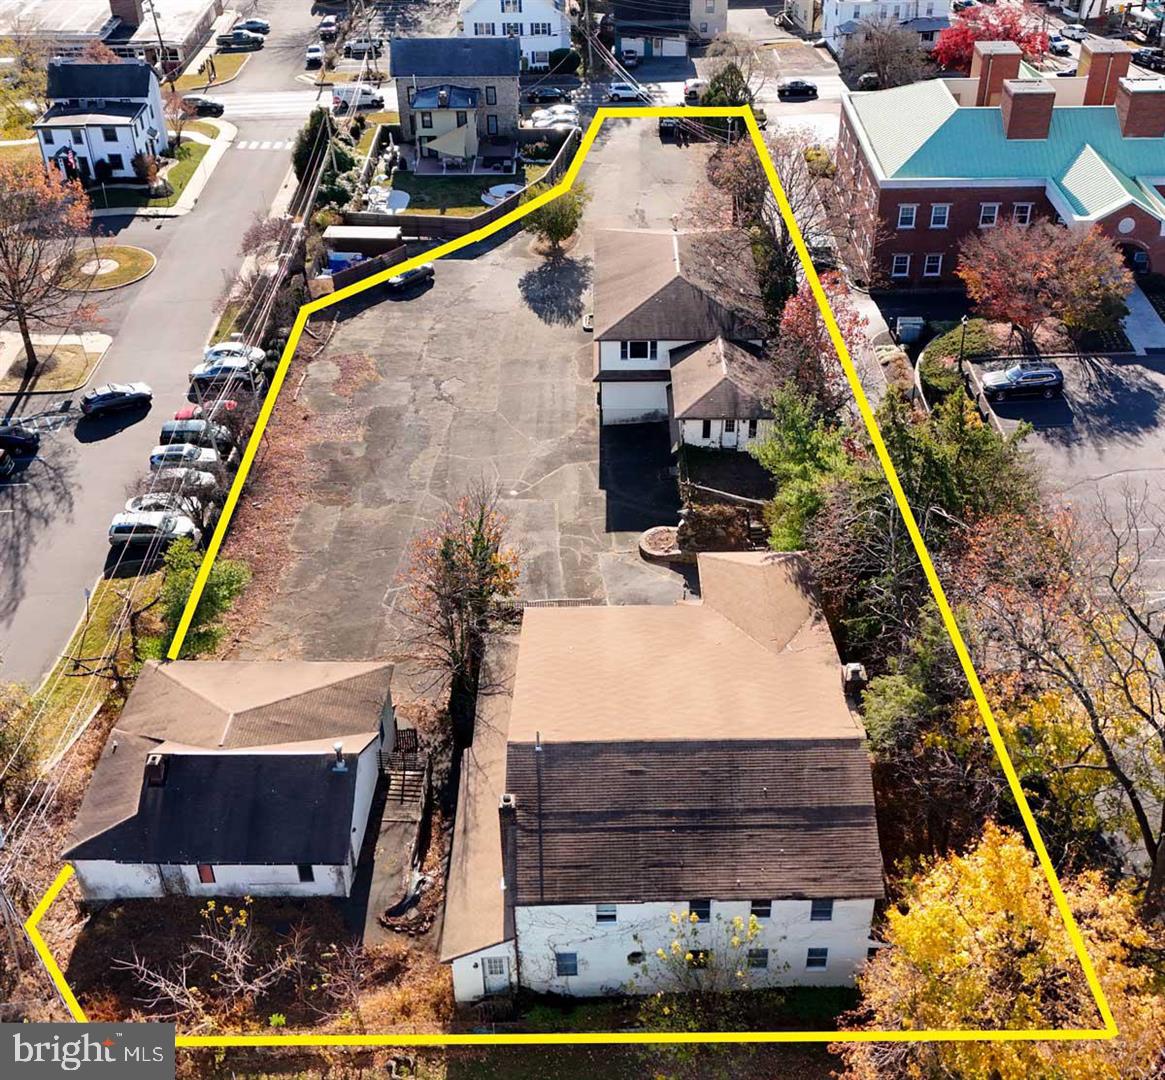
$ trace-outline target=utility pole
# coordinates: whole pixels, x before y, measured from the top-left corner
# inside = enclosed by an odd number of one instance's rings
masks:
[[[175,91],[175,76],[172,68],[166,68],[165,46],[156,9],[156,0],[148,0],[148,9],[152,17],[158,41],[159,53],[159,64],[168,77],[171,91]]]
[[[590,14],[590,0],[584,0],[583,7],[583,31],[587,49],[586,73],[588,81],[594,81],[594,61],[592,31],[593,29]]]

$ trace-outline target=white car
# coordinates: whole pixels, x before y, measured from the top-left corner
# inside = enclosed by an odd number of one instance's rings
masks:
[[[156,477],[158,483],[176,491],[188,493],[200,499],[211,496],[218,486],[220,480],[214,473],[190,467],[168,467],[157,470]]]
[[[242,342],[236,341],[224,341],[207,348],[204,353],[204,360],[209,362],[238,357],[247,359],[253,364],[261,364],[265,359],[265,351],[255,346],[249,346]]]
[[[307,45],[305,52],[305,66],[309,68],[321,66],[325,58],[325,47],[319,42]]]
[[[627,82],[613,82],[608,93],[609,100],[614,101],[630,100],[651,101],[651,95],[645,88],[637,87]]]
[[[132,544],[155,543],[167,544],[182,537],[188,539],[197,545],[201,538],[201,532],[191,518],[185,515],[157,511],[122,512],[114,516],[109,527],[108,538],[110,544]]]
[[[143,512],[174,512],[192,517],[203,502],[195,493],[184,495],[168,491],[155,491],[136,496],[126,501],[125,508],[126,513]],[[172,470],[177,472],[182,470]]]
[[[579,112],[576,106],[568,104],[559,104],[534,111],[531,115],[532,122],[547,119],[558,119],[572,123],[577,124],[579,119]]]
[[[543,130],[551,128],[566,130],[570,128],[579,126],[579,120],[561,116],[553,116],[532,121],[530,128],[537,130]]]
[[[150,470],[155,471],[171,466],[178,466],[206,471],[211,471],[221,468],[225,463],[217,450],[184,443],[155,446],[150,456]]]
[[[1080,42],[1084,41],[1089,37],[1089,32],[1084,24],[1076,23],[1063,26],[1060,32],[1062,37]]]

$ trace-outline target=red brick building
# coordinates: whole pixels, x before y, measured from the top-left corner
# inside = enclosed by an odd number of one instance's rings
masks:
[[[1044,217],[1077,229],[1096,225],[1115,239],[1135,269],[1165,271],[1165,78],[1129,79],[1130,50],[1121,42],[1091,40],[1083,45],[1076,78],[1045,78],[1022,62],[1019,48],[1011,42],[977,42],[970,78],[931,80],[884,91],[847,94],[843,99],[837,159],[839,181],[850,193],[853,241],[871,267],[892,286],[906,288],[949,287],[957,283],[954,272],[959,244],[969,233],[1010,220],[1022,224]]]

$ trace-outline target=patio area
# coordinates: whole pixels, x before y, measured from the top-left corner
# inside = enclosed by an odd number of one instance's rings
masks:
[[[399,147],[408,169],[421,176],[513,175],[517,167],[517,145],[515,140],[495,137],[480,142],[477,155],[469,158],[446,154],[422,155],[416,146],[403,144]]]

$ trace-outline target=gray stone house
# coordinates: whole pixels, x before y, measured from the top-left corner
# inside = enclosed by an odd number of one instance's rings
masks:
[[[444,167],[482,168],[514,158],[519,121],[521,51],[517,39],[397,38],[390,43],[389,69],[396,86],[403,140],[416,144],[419,159],[438,159]]]

